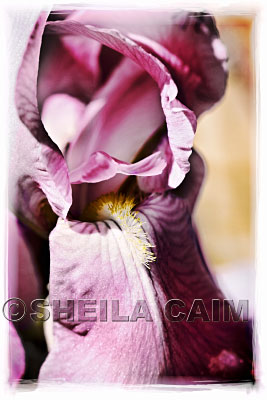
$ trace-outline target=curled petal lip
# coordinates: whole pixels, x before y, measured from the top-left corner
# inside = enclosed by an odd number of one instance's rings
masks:
[[[113,177],[118,173],[126,175],[147,176],[147,175],[151,176],[160,174],[166,165],[166,161],[161,156],[160,152],[155,153],[144,159],[133,164],[126,163],[111,157],[104,152],[98,152],[92,153],[87,162],[71,172],[70,177],[71,183],[75,184],[84,183],[82,182],[94,183],[109,179]]]

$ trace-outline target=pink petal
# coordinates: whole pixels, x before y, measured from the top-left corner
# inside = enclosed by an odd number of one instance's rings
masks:
[[[187,207],[190,213],[192,213],[200,191],[203,181],[205,177],[205,164],[201,156],[194,150],[193,150],[192,154],[189,159],[190,165],[190,170],[182,184],[173,192],[180,197],[179,198],[183,200]]]
[[[90,154],[96,151],[105,151],[113,157],[129,162],[133,160],[140,149],[146,141],[164,122],[164,115],[161,108],[159,92],[157,86],[153,80],[144,70],[128,59],[124,59],[114,70],[106,84],[97,92],[87,107],[85,119],[81,121],[81,128],[76,139],[72,144],[68,152],[68,164],[71,169],[78,166],[83,162],[87,160]],[[97,111],[95,107],[99,107]]]
[[[10,384],[18,382],[22,377],[25,369],[25,359],[24,350],[21,341],[13,324],[14,323],[10,323],[9,326],[9,380]]]
[[[173,160],[173,155],[171,150],[169,144],[167,137],[165,135],[162,139],[156,149],[156,151],[160,152],[162,156],[166,163],[166,167],[160,175],[154,176],[141,176],[137,177],[138,186],[143,192],[147,193],[151,193],[155,192],[160,193],[171,188],[168,183],[171,170],[174,163]]]
[[[79,123],[85,109],[85,105],[79,100],[71,96],[64,94],[55,94],[50,96],[45,100],[42,111],[42,121],[47,132],[53,141],[58,145],[59,149],[63,152],[67,144],[71,142],[77,133]]]
[[[47,291],[46,286],[48,282],[49,268],[49,256],[48,241],[45,241],[21,223],[17,219],[13,214],[9,212],[8,227],[8,255],[7,259],[8,287],[7,299],[18,298],[22,300],[26,307],[26,313],[22,319],[14,321],[15,326],[20,338],[23,345],[23,364],[25,367],[25,379],[37,379],[40,367],[47,355],[47,351],[42,324],[34,321],[30,318],[31,308],[31,302],[36,299],[44,299],[47,295]],[[12,346],[12,339],[11,341],[10,355],[11,360],[15,358],[14,362],[19,361],[16,357],[21,355],[20,347],[17,349]],[[23,315],[23,307],[19,307],[18,310],[13,310],[19,312],[18,317]],[[8,307],[5,312],[8,313]],[[19,346],[19,343],[13,345]]]
[[[152,192],[160,193],[172,188],[170,184],[170,179],[175,180],[175,167],[176,165],[173,160],[173,156],[167,139],[165,136],[158,145],[156,150],[161,153],[162,158],[166,161],[166,167],[160,175],[152,176],[138,176],[137,179],[138,185],[141,190],[146,193],[154,193]],[[180,197],[185,198],[191,210],[192,209],[204,176],[205,170],[203,160],[194,149],[189,159],[190,165],[190,170],[187,175],[186,178],[176,190]]]
[[[157,57],[168,67],[179,90],[178,97],[184,104],[195,112],[197,116],[208,109],[221,99],[225,91],[228,73],[227,68],[227,62],[228,58],[226,49],[219,37],[214,18],[206,14],[182,13],[176,16],[176,22],[166,27],[166,31],[159,40],[159,43],[155,39],[135,34],[128,34],[131,38]]]
[[[138,263],[133,252],[129,248],[125,234],[113,221],[101,222],[94,224],[75,221],[65,222],[59,219],[56,227],[50,235],[51,263],[50,302],[60,299],[63,305],[64,299],[97,299],[97,308],[101,299],[107,299],[109,303],[108,322],[85,322],[77,323],[77,314],[73,322],[62,321],[54,323],[54,345],[41,369],[39,377],[40,382],[54,381],[87,382],[97,383],[102,382],[132,383],[155,382],[160,374],[165,370],[164,351],[163,341],[164,337],[162,321],[157,308],[157,301],[153,294],[154,290],[146,268]],[[136,322],[110,322],[110,309],[111,299],[120,300],[120,315],[132,314],[136,301],[140,299],[146,300],[150,307],[150,313],[154,322],[148,322],[139,318]]]
[[[98,82],[100,72],[99,65],[99,57],[102,45],[94,40],[87,39],[83,37],[69,36],[61,39],[65,47],[73,57],[80,64],[85,67],[86,71],[91,74],[93,79]]]
[[[165,167],[166,163],[161,156],[159,152],[155,153],[148,157],[136,163],[132,164],[126,163],[111,157],[107,154],[103,152],[96,152],[91,155],[86,163],[71,172],[70,177],[71,183],[75,184],[84,183],[82,182],[94,183],[106,180],[111,178],[117,174],[144,176],[151,176],[160,174]]]
[[[40,294],[40,283],[33,264],[31,254],[27,247],[17,218],[9,211],[8,238],[8,283],[9,287],[8,290],[8,297],[18,297],[24,300],[29,308],[31,301],[38,297]]]
[[[181,183],[185,175],[189,170],[189,165],[188,158],[190,157],[196,123],[194,113],[181,104],[176,98],[177,92],[177,88],[168,72],[161,62],[131,40],[114,30],[99,29],[94,27],[86,27],[74,21],[61,21],[57,22],[48,22],[47,30],[60,34],[68,34],[81,35],[92,38],[109,47],[121,53],[135,62],[151,75],[160,88],[162,108],[165,115],[168,129],[168,135],[170,144],[179,173],[179,178],[176,182]]]
[[[172,193],[150,196],[138,208],[140,218],[144,221],[144,227],[150,239],[155,245],[154,249],[157,259],[151,266],[150,272],[137,262],[133,249],[129,245],[124,232],[112,221],[90,223],[59,220],[50,237],[51,261],[50,292],[50,301],[61,299],[61,306],[66,306],[65,299],[74,299],[76,307],[79,299],[96,299],[96,311],[89,316],[96,316],[96,321],[79,321],[76,308],[73,321],[67,320],[62,316],[60,321],[54,322],[54,345],[40,372],[40,382],[54,380],[59,381],[105,383],[139,383],[168,382],[167,379],[180,380],[180,383],[219,382],[251,379],[251,338],[249,332],[249,325],[245,322],[205,322],[198,320],[191,322],[183,321],[177,322],[169,321],[165,314],[165,305],[169,299],[181,299],[187,305],[181,310],[188,314],[194,299],[203,299],[207,312],[211,315],[212,299],[223,299],[223,295],[216,285],[206,264],[191,220],[191,211],[197,192],[196,188],[189,188],[185,199]],[[120,315],[130,315],[137,299],[142,299],[147,302],[153,321],[121,322],[112,322],[110,304],[112,299],[118,299],[120,303]],[[101,321],[100,300],[107,300],[109,305],[106,323]]]
[[[198,319],[190,323],[185,320],[175,323],[166,319],[165,323],[169,353],[170,369],[169,374],[174,377],[189,377],[191,381],[213,379],[217,380],[226,379],[251,379],[251,338],[249,334],[249,324],[245,322],[222,322],[222,307],[220,311],[221,322],[212,322],[212,299],[224,299],[223,295],[218,288],[205,262],[191,219],[191,212],[199,187],[187,187],[187,196],[183,198],[171,192],[167,195],[152,195],[138,207],[141,218],[146,224],[146,230],[153,241],[155,245],[156,262],[151,269],[151,276],[160,304],[160,308],[164,309],[166,302],[170,299],[181,299],[187,305],[182,309],[177,309],[188,314],[194,299],[202,299],[210,318],[209,323]],[[230,352],[238,362],[238,368],[225,365],[225,369],[222,374],[212,368],[211,363],[214,357],[218,357],[222,351]],[[182,192],[185,196],[186,189]],[[185,181],[188,177],[192,181],[188,174]]]
[[[37,22],[33,31],[23,58],[21,66],[18,75],[16,89],[16,104],[18,113],[23,124],[18,131],[26,137],[17,146],[21,148],[19,164],[13,167],[19,169],[18,173],[20,176],[27,175],[25,169],[29,169],[28,175],[32,183],[45,194],[54,212],[59,215],[65,218],[71,204],[71,190],[66,163],[59,149],[49,137],[42,124],[37,105],[36,89],[39,55],[42,35],[46,20],[46,15],[43,13]],[[30,153],[27,158],[32,158],[32,164],[27,164],[22,157],[22,153]],[[30,141],[27,137],[27,128],[35,139]]]
[[[177,12],[164,10],[157,11],[137,10],[87,10],[74,13],[68,18],[86,25],[93,25],[100,28],[117,29],[124,34],[143,46],[149,52],[153,54],[166,65],[179,89],[178,99],[195,112],[197,116],[208,109],[222,97],[225,90],[227,78],[227,52],[219,37],[214,18],[206,13],[199,13],[181,11]]]
[[[78,98],[83,101],[88,102],[95,90],[98,86],[100,77],[99,60],[99,54],[102,46],[97,42],[93,40],[86,40],[81,37],[64,37],[63,40],[55,37],[51,40],[50,36],[44,34],[42,40],[42,47],[40,56],[40,60],[38,76],[38,103],[41,108],[46,98],[55,93],[64,93]]]

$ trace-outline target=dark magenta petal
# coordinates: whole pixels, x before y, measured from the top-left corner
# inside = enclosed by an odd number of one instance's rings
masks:
[[[72,201],[70,185],[67,166],[61,152],[48,135],[43,126],[38,109],[37,102],[36,88],[38,68],[38,61],[43,30],[46,22],[46,14],[42,13],[36,24],[29,41],[18,74],[16,88],[16,104],[18,113],[22,123],[18,127],[16,140],[14,139],[16,150],[12,150],[15,156],[10,159],[14,162],[14,174],[13,181],[21,181],[26,186],[18,196],[27,193],[27,188],[30,184],[29,190],[37,192],[43,192],[47,198],[54,212],[65,219]],[[19,212],[20,205],[16,204],[14,207]],[[29,131],[33,135],[30,139]],[[26,159],[21,155],[25,154]],[[15,153],[19,150],[19,154]]]
[[[220,312],[221,322],[212,322],[212,299],[224,299],[223,295],[217,286],[205,262],[191,219],[191,212],[196,196],[195,188],[191,192],[187,190],[187,198],[182,198],[173,193],[158,195],[152,195],[138,208],[146,224],[146,229],[155,244],[156,263],[151,269],[151,277],[160,304],[159,308],[163,311],[167,301],[171,299],[180,299],[185,303],[185,307],[174,310],[175,315],[179,311],[186,313],[185,319],[179,322],[174,322],[164,319],[165,337],[167,345],[168,375],[175,377],[189,377],[193,380],[202,379],[229,380],[242,379],[251,379],[252,343],[247,322],[223,322],[222,302]],[[186,321],[194,299],[202,299],[210,320],[206,323],[198,319],[193,322]],[[233,365],[227,360],[230,358],[234,359]],[[221,355],[227,354],[228,358]]]
[[[81,37],[66,37],[61,40],[61,38],[52,38],[48,35],[43,35],[39,65],[38,80],[38,105],[42,108],[45,100],[51,95],[59,93],[63,93],[77,98],[84,102],[88,102],[98,86],[101,73],[99,63],[99,56],[101,48],[101,44],[93,40],[86,40]]]
[[[178,98],[188,107],[194,111],[197,116],[208,109],[221,99],[225,91],[228,74],[228,69],[227,62],[228,58],[226,49],[220,39],[214,18],[208,14],[202,13],[181,13],[173,16],[173,23],[165,26],[161,35],[156,41],[152,34],[147,37],[135,34],[128,35],[162,61],[168,68],[178,88]]]

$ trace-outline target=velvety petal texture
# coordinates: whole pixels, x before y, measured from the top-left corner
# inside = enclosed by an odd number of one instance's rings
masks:
[[[156,263],[151,269],[151,277],[162,311],[169,299],[180,299],[185,303],[185,307],[177,309],[188,315],[194,299],[202,299],[209,317],[206,321],[197,319],[190,322],[185,319],[179,322],[174,322],[164,318],[165,338],[170,350],[168,375],[175,377],[190,377],[193,381],[199,378],[205,380],[240,380],[251,379],[252,363],[250,326],[248,322],[223,322],[223,311],[221,305],[220,312],[220,322],[212,321],[212,299],[224,299],[223,295],[218,288],[207,266],[191,221],[191,213],[187,201],[172,193],[165,195],[152,195],[138,208],[142,214],[145,222],[147,231],[155,244]],[[219,368],[213,368],[214,358],[220,357],[222,353],[228,354]],[[235,363],[228,362],[229,357],[234,359]]]

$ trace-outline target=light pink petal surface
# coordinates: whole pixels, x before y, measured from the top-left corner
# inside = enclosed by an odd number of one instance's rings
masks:
[[[175,165],[171,151],[166,137],[164,137],[156,148],[161,153],[162,157],[166,162],[166,167],[160,175],[152,176],[138,176],[137,179],[138,185],[141,190],[146,193],[154,193],[152,192],[160,193],[165,191],[168,186],[168,181],[173,172],[173,168]],[[190,166],[190,170],[187,175],[185,180],[181,184],[175,191],[182,198],[187,199],[184,201],[188,202],[188,206],[191,212],[201,185],[204,178],[205,170],[203,161],[199,154],[194,150],[189,158]],[[170,185],[168,189],[171,189]]]
[[[42,110],[42,121],[47,132],[51,138],[58,146],[63,153],[67,144],[71,142],[77,133],[79,124],[85,110],[85,104],[76,98],[65,94],[55,94],[48,97],[45,101]]]
[[[20,134],[25,135],[25,139],[17,146],[25,147],[24,152],[29,152],[33,162],[30,166],[29,176],[31,181],[35,184],[37,189],[40,188],[47,198],[54,212],[61,217],[65,218],[72,202],[70,185],[67,166],[63,157],[59,149],[49,137],[42,124],[38,109],[36,89],[38,68],[38,60],[42,36],[47,17],[45,13],[42,13],[34,28],[26,50],[23,59],[18,75],[16,89],[16,104],[19,116],[24,125],[21,126]],[[19,168],[19,174],[23,175],[23,169],[27,168],[26,160],[20,159],[20,163],[12,168]],[[30,142],[27,137],[26,131],[30,131],[34,139]]]
[[[131,250],[127,236],[113,221],[101,222],[94,224],[75,221],[70,222],[59,219],[56,227],[50,235],[51,265],[50,294],[50,302],[60,299],[63,305],[65,300],[69,298],[76,300],[81,299],[97,299],[98,320],[94,322],[79,322],[77,313],[72,323],[65,320],[54,323],[54,345],[42,367],[39,378],[39,382],[56,381],[85,382],[98,383],[102,382],[119,383],[130,383],[155,382],[157,378],[165,369],[163,333],[163,327],[157,306],[153,286],[146,269],[139,262],[135,252]],[[149,305],[149,309],[153,322],[140,318],[135,322],[111,322],[111,299],[120,301],[119,313],[126,316],[131,315],[138,300],[146,300]],[[99,321],[99,303],[101,299],[108,299],[108,321],[104,322]]]

